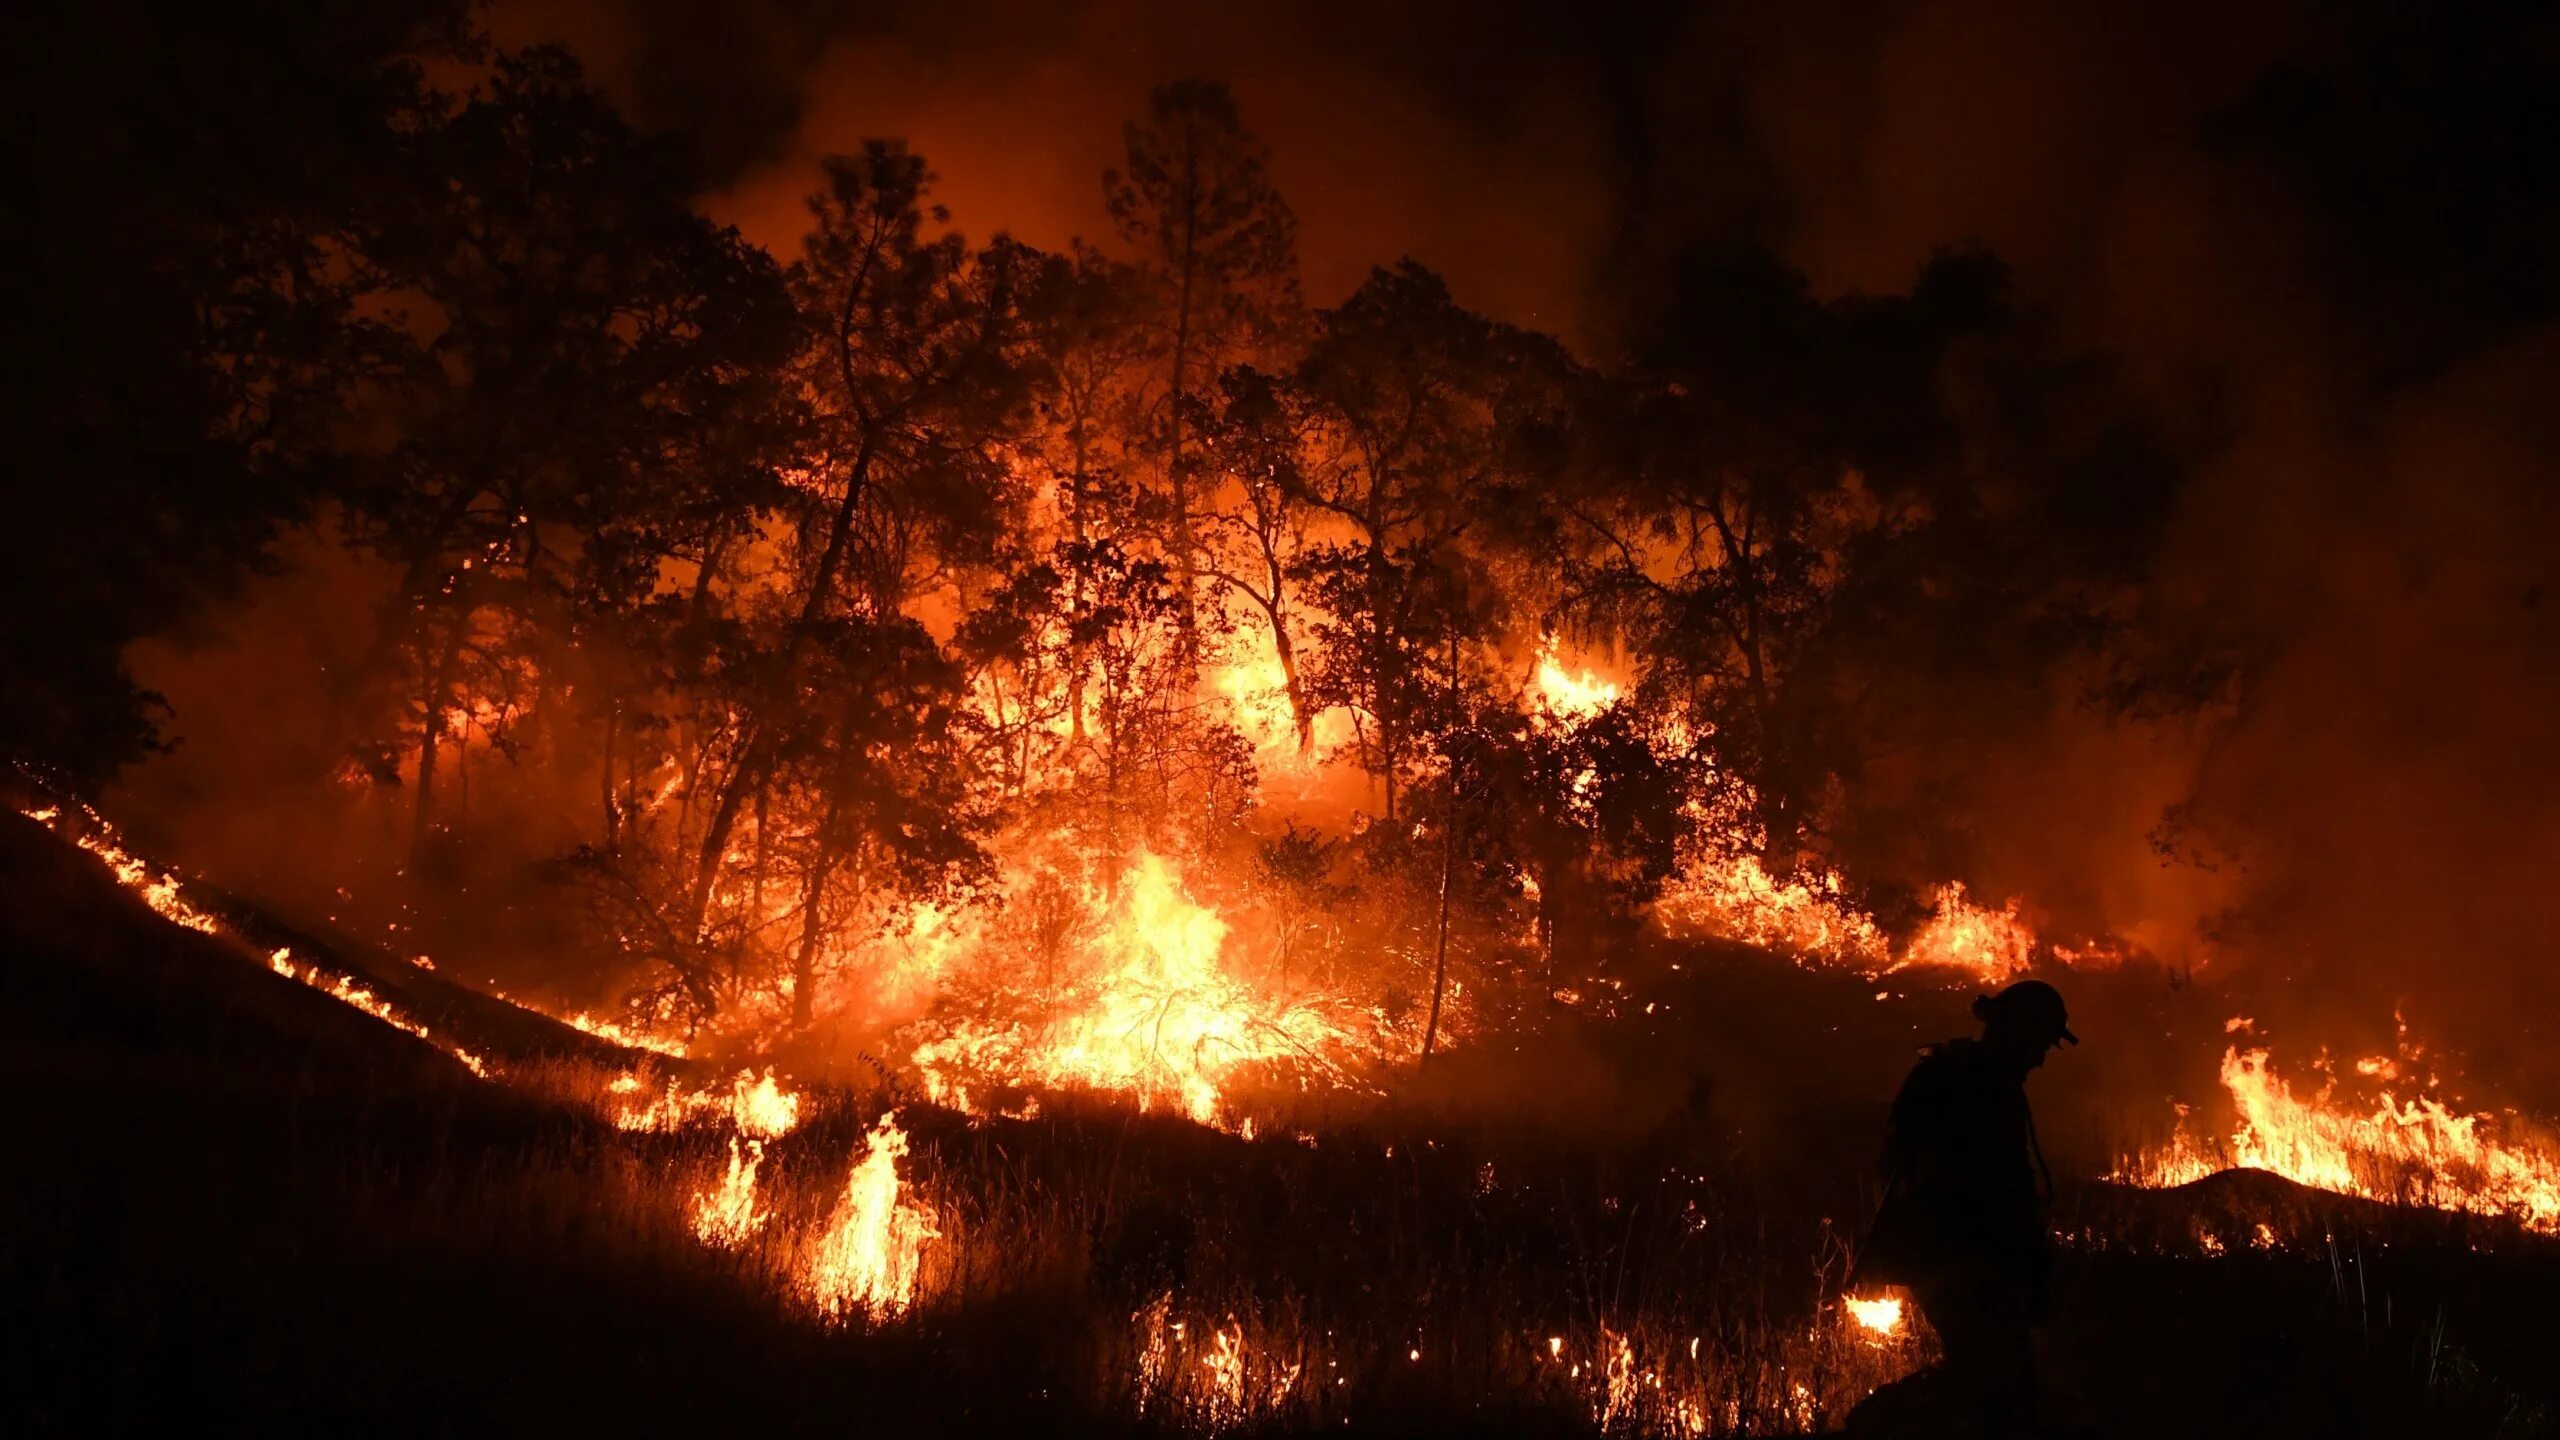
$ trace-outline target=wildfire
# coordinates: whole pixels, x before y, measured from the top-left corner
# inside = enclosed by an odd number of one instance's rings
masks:
[[[466,1048],[431,1034],[429,1028],[350,976],[329,971],[315,964],[297,964],[288,947],[275,949],[268,957],[269,969],[286,978],[296,980],[386,1024],[435,1045],[459,1061],[476,1076],[489,1079],[489,1067],[483,1058]]]
[[[1871,1298],[1848,1297],[1843,1301],[1848,1314],[1859,1328],[1880,1339],[1890,1338],[1900,1333],[1904,1322],[1905,1300],[1897,1295]]]
[[[1620,687],[1587,669],[1576,672],[1567,671],[1559,655],[1555,636],[1543,636],[1534,676],[1534,698],[1549,713],[1568,722],[1588,719],[1615,704],[1621,695]]]
[[[106,864],[116,880],[166,920],[210,936],[237,939],[218,918],[190,901],[175,874],[153,867],[123,846],[112,826],[92,809],[82,806],[85,823],[71,840]],[[297,962],[289,947],[278,947],[265,956],[268,969],[329,996],[392,1027],[439,1047],[479,1078],[489,1079],[491,1069],[483,1056],[431,1032],[425,1024],[350,975],[308,962]],[[23,815],[61,834],[67,828],[58,805],[20,811]]]
[[[1211,684],[1227,703],[1231,723],[1255,748],[1257,763],[1290,771],[1310,767],[1314,757],[1300,750],[1294,714],[1288,697],[1286,670],[1274,651],[1237,659],[1215,671]]]
[[[1090,970],[1066,989],[1048,1023],[962,1021],[912,1055],[937,1102],[959,1096],[971,1076],[992,1077],[1001,1083],[1093,1088],[1133,1094],[1143,1107],[1166,1101],[1202,1125],[1219,1122],[1223,1087],[1240,1068],[1268,1061],[1333,1073],[1362,1038],[1316,1005],[1271,999],[1228,972],[1222,953],[1229,927],[1216,912],[1190,899],[1169,861],[1144,852],[1122,874],[1115,898],[1087,896],[1087,912],[1103,917],[1083,950]]]
[[[1702,856],[1692,862],[1663,896],[1661,914],[1673,925],[1876,974],[1912,968],[1936,968],[1966,972],[1985,984],[2003,983],[2029,970],[2040,944],[2015,898],[1996,910],[1974,903],[1961,883],[1949,882],[1935,892],[1933,913],[1898,951],[1875,920],[1848,897],[1844,879],[1829,869],[1782,880],[1772,877],[1747,847],[1735,846],[1731,855]]]
[[[2488,1116],[2459,1113],[2425,1093],[2404,1103],[2386,1090],[2368,1111],[2336,1096],[2334,1079],[2309,1095],[2298,1094],[2271,1070],[2265,1049],[2227,1048],[2220,1077],[2236,1111],[2236,1122],[2227,1140],[2198,1139],[2184,1130],[2166,1146],[2119,1167],[2115,1179],[2152,1187],[2180,1186],[2230,1168],[2261,1168],[2307,1187],[2370,1199],[2514,1218],[2532,1230],[2560,1234],[2560,1152],[2546,1146],[2490,1137]],[[2386,1079],[2398,1072],[2394,1062],[2377,1056],[2356,1067],[2369,1076]]]
[[[692,1209],[692,1227],[697,1237],[707,1244],[722,1248],[737,1248],[761,1228],[768,1217],[758,1201],[757,1176],[763,1157],[763,1141],[730,1137],[728,1165],[722,1177],[696,1195]]]
[[[1190,1323],[1174,1317],[1172,1292],[1161,1292],[1132,1317],[1138,1333],[1135,1398],[1141,1415],[1152,1405],[1173,1407],[1204,1429],[1214,1432],[1235,1429],[1278,1414],[1298,1396],[1306,1362],[1251,1343],[1243,1323],[1230,1315],[1223,1324],[1206,1327],[1206,1344],[1195,1344]]]
[[[1841,876],[1828,870],[1808,880],[1771,878],[1756,857],[1745,852],[1730,859],[1704,859],[1692,864],[1664,894],[1661,911],[1675,926],[1709,932],[1745,943],[1876,971],[1890,968],[1890,947],[1873,919],[1845,898]]]
[[[105,863],[120,884],[136,893],[151,909],[174,923],[211,935],[222,933],[220,921],[188,902],[183,894],[181,882],[170,872],[157,870],[123,847],[112,827],[92,809],[82,805],[86,825],[70,835],[73,842]],[[67,831],[59,806],[20,810],[23,815],[60,833]]]
[[[1962,883],[1951,882],[1938,889],[1933,917],[1912,937],[1897,967],[1940,966],[1970,971],[1993,983],[2003,983],[2029,969],[2036,946],[2036,936],[2019,915],[2019,902],[2013,899],[1997,912],[1969,902]]]
[[[909,1152],[909,1142],[892,1111],[868,1133],[866,1151],[852,1171],[844,1194],[825,1232],[818,1238],[804,1272],[803,1289],[816,1309],[831,1322],[843,1322],[858,1315],[877,1321],[901,1315],[916,1301],[925,1246],[940,1235],[932,1210],[902,1195],[897,1162]]]
[[[725,1114],[741,1134],[761,1139],[777,1138],[798,1126],[802,1101],[796,1093],[782,1087],[769,1068],[760,1075],[742,1069],[725,1088],[705,1087],[688,1091],[671,1077],[662,1088],[652,1087],[640,1072],[625,1072],[606,1088],[615,1101],[610,1115],[616,1127],[628,1131],[672,1132],[708,1115]]]
[[[626,1048],[647,1050],[673,1058],[683,1058],[689,1049],[683,1042],[580,1011],[566,1017],[563,1022],[582,1032]]]

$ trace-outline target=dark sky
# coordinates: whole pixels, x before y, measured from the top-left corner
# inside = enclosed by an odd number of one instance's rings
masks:
[[[2212,299],[2230,182],[2275,202],[2212,138],[2286,71],[2338,74],[2410,42],[2407,36],[2361,34],[2352,16],[2294,4],[2048,4],[1995,0],[1896,6],[1804,0],[1758,6],[1465,4],[1392,0],[1210,6],[1157,0],[981,0],[869,5],[812,0],[498,0],[491,23],[503,40],[564,39],[647,124],[687,135],[704,158],[713,207],[779,247],[790,243],[813,157],[880,133],[905,136],[936,161],[958,223],[1050,243],[1103,229],[1096,178],[1152,83],[1194,73],[1233,82],[1303,219],[1312,294],[1339,294],[1370,264],[1410,253],[1448,272],[1475,304],[1600,343],[1612,304],[1640,303],[1645,263],[1682,239],[1740,234],[1778,246],[1827,291],[1900,289],[1934,246],[1984,241],[2092,324],[2170,345]]]

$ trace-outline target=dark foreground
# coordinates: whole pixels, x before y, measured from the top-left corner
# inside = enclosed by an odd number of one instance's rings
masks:
[[[953,1233],[943,1300],[879,1328],[818,1325],[755,1259],[704,1249],[685,1230],[665,1177],[698,1170],[716,1139],[625,1136],[581,1106],[474,1079],[446,1055],[256,965],[238,947],[160,922],[83,858],[12,815],[0,823],[0,1061],[21,1111],[0,1177],[0,1326],[14,1340],[0,1395],[10,1433],[103,1432],[150,1420],[299,1431],[978,1434],[1178,1432],[1430,1434],[1765,1433],[1835,1424],[1859,1393],[1925,1358],[1922,1342],[1869,1343],[1829,1319],[1841,1230],[1824,1213],[1855,1214],[1856,1186],[1766,1173],[1725,1180],[1745,1151],[1703,1134],[1596,1141],[1412,1111],[1366,1116],[1309,1144],[1241,1142],[1180,1123],[1075,1107],[991,1127],[910,1105],[915,1167],[941,1194]],[[2496,1227],[2313,1197],[2263,1177],[2231,1176],[2164,1195],[2083,1186],[2068,1197],[2062,1299],[2046,1357],[2058,1412],[2095,1434],[2549,1435],[2560,1412],[2560,1248]],[[1338,1378],[1226,1416],[1131,1387],[1131,1317],[1157,1295]],[[844,1092],[775,1151],[775,1171],[823,1197],[887,1095]],[[1693,1409],[1543,1366],[1546,1335],[1595,1351],[1626,1336],[1635,1374],[1702,1398]],[[528,1022],[487,1042],[514,1055],[593,1044]],[[2219,1259],[2196,1252],[2205,1233],[2233,1239]]]

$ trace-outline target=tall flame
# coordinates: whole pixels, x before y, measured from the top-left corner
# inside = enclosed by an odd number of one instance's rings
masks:
[[[722,1177],[696,1195],[692,1209],[692,1226],[697,1237],[707,1244],[722,1248],[734,1248],[745,1243],[766,1222],[767,1216],[758,1199],[757,1176],[763,1157],[763,1141],[730,1137],[728,1166]]]
[[[925,1246],[940,1235],[932,1210],[902,1195],[897,1162],[908,1154],[909,1140],[891,1112],[868,1133],[866,1152],[852,1170],[844,1193],[825,1232],[817,1240],[804,1273],[803,1289],[819,1312],[829,1320],[839,1322],[858,1316],[877,1320],[895,1317],[910,1308],[917,1297]]]

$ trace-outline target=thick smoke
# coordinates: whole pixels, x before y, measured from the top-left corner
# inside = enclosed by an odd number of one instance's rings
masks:
[[[976,238],[1002,229],[1043,248],[1112,240],[1099,175],[1120,159],[1120,122],[1141,112],[1152,86],[1194,74],[1227,80],[1272,156],[1273,174],[1301,219],[1301,259],[1309,299],[1330,305],[1354,289],[1370,268],[1410,254],[1441,270],[1463,302],[1516,323],[1573,335],[1584,322],[1590,267],[1616,211],[1609,116],[1597,104],[1621,38],[1590,20],[1560,49],[1541,23],[1467,5],[1198,6],[1134,0],[994,0],[856,7],[829,14],[786,5],[619,4],[604,0],[523,0],[496,9],[491,24],[501,41],[566,43],[643,123],[686,136],[708,166],[706,208],[780,254],[797,249],[817,160],[879,136],[901,137],[933,164],[954,225]]]
[[[2555,370],[2550,251],[2560,185],[2525,153],[2554,134],[2547,54],[2457,8],[2067,8],[1993,2],[1920,7],[1852,36],[1807,14],[1777,44],[1752,100],[1790,200],[1786,250],[1824,289],[1891,288],[1934,246],[1970,236],[1991,245],[2085,338],[2124,358],[2153,409],[2197,436],[2199,460],[2150,577],[2147,613],[2177,663],[2238,662],[2201,711],[2174,724],[2102,723],[2064,706],[2047,745],[2012,751],[1994,788],[2013,818],[1984,839],[1984,882],[2040,896],[2229,974],[2260,1018],[2342,1046],[2385,1046],[2398,1007],[2413,1031],[2470,1049],[2472,1075],[2550,1102],[2557,1070],[2534,1023],[2560,996],[2548,955],[2560,913],[2547,877],[2560,854],[2560,775],[2546,721],[2560,688],[2560,639],[2547,604],[2560,538],[2549,475],[2560,451],[2548,401]]]

